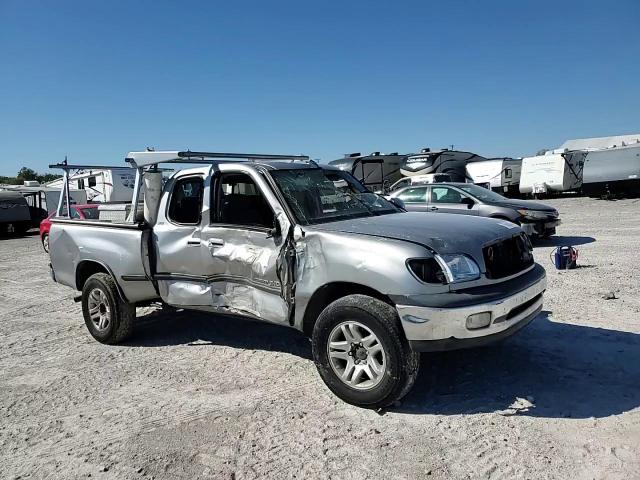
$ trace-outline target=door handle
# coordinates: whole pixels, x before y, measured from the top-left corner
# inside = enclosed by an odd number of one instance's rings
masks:
[[[433,211],[437,211],[438,209],[438,207],[432,206],[428,208],[430,209],[428,210]]]
[[[199,239],[197,240],[188,240],[187,243],[188,246],[199,246],[201,245],[201,241]]]
[[[224,241],[223,239],[215,238],[210,238],[207,243],[209,247],[216,247],[223,246],[225,242]]]

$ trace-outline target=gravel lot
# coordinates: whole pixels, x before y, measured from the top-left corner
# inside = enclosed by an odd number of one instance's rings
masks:
[[[79,304],[72,302],[75,292],[51,282],[38,235],[0,240],[0,478],[186,478],[408,478],[640,478],[640,276],[637,265],[640,248],[640,200],[606,201],[578,198],[547,201],[559,209],[564,222],[555,237],[536,246],[536,259],[548,269],[549,284],[543,312],[531,326],[498,347],[425,356],[416,386],[399,406],[382,414],[352,407],[336,399],[323,385],[310,358],[310,342],[293,330],[195,313],[141,308],[135,337],[123,346],[104,346],[94,341],[85,329]],[[565,272],[552,270],[548,255],[555,244],[573,244],[579,247],[581,269]],[[602,295],[613,291],[618,299],[604,300]]]

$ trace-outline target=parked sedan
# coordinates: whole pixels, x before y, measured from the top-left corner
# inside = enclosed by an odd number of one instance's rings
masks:
[[[390,194],[390,198],[398,198],[404,202],[407,210],[440,213],[449,213],[482,216],[506,220],[518,224],[530,236],[548,237],[555,234],[557,226],[561,223],[557,210],[550,206],[537,202],[524,200],[510,199],[485,188],[473,184],[461,183],[437,183],[439,184],[411,186],[400,189]]]
[[[71,217],[78,219],[98,219],[99,212],[97,204],[84,204],[80,205],[71,205]],[[51,226],[51,218],[57,213],[53,212],[45,219],[40,224],[40,234],[43,247],[46,252],[49,253],[49,233]]]

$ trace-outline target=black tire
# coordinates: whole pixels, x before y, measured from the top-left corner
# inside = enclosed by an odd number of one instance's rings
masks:
[[[349,295],[333,302],[324,309],[318,318],[312,334],[312,345],[314,362],[324,382],[333,393],[346,402],[358,406],[375,409],[387,407],[403,397],[413,387],[419,368],[420,354],[412,351],[401,328],[396,310],[391,306],[377,299],[364,295]],[[348,385],[341,380],[330,364],[328,346],[331,333],[339,325],[346,321],[355,321],[372,331],[378,339],[384,351],[385,359],[384,372],[378,384],[367,390],[359,390]]]
[[[49,253],[49,249],[48,244],[49,236],[48,234],[44,234],[42,237],[42,244],[43,248],[46,253]]]
[[[103,273],[96,273],[90,277],[84,284],[82,292],[82,307],[85,323],[91,335],[98,341],[105,344],[117,344],[130,337],[133,332],[133,326],[135,318],[135,306],[134,306],[123,301],[119,293],[115,282],[110,275]],[[110,318],[106,326],[102,329],[98,328],[92,319],[89,306],[90,296],[96,290],[103,293]]]

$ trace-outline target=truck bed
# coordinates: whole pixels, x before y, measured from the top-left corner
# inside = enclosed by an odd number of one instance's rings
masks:
[[[152,281],[149,266],[148,240],[152,230],[142,224],[104,222],[103,221],[53,218],[49,238],[51,265],[56,281],[78,290],[82,289],[83,273],[100,266],[113,276],[126,300],[131,303],[141,302],[154,299],[158,297]]]

